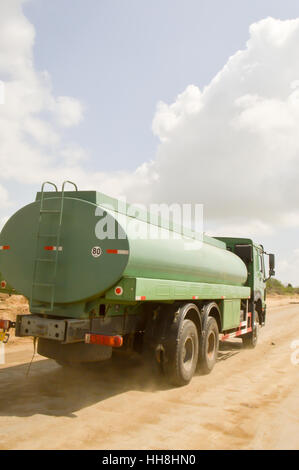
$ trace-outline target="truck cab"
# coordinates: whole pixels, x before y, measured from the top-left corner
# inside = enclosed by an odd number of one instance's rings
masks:
[[[229,251],[231,251],[240,257],[246,265],[248,274],[247,280],[245,285],[251,288],[251,300],[254,304],[255,310],[257,311],[259,318],[259,322],[261,325],[265,325],[266,311],[266,282],[270,276],[274,275],[275,262],[273,254],[266,254],[262,245],[255,244],[251,239],[247,238],[217,237],[217,239],[225,242]],[[266,274],[265,261],[265,255],[269,256],[269,275]]]

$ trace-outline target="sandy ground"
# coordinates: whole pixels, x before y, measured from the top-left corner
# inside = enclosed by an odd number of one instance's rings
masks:
[[[277,296],[268,300],[269,309],[266,327],[261,330],[258,347],[254,350],[243,350],[239,340],[223,343],[219,355],[219,361],[209,376],[196,375],[188,386],[172,389],[159,379],[155,379],[145,372],[139,361],[109,362],[88,369],[65,370],[51,360],[35,356],[28,378],[26,374],[33,350],[32,343],[27,339],[15,339],[5,347],[6,363],[0,366],[0,449],[299,449],[299,365],[293,365],[290,360],[292,340],[299,340],[299,297],[286,298]],[[10,306],[12,315],[14,305],[21,311],[26,311],[26,303],[20,298],[2,299],[2,309],[0,317],[6,317]]]

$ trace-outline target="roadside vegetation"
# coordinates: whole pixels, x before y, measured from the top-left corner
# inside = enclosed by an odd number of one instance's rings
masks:
[[[267,290],[268,294],[275,294],[286,295],[299,294],[299,287],[293,287],[290,283],[286,285],[274,278],[272,278],[267,281]]]

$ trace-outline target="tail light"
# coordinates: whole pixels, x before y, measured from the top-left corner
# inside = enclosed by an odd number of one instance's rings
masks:
[[[10,320],[6,320],[0,319],[0,329],[7,330],[12,326],[12,322]]]
[[[116,335],[117,336],[112,336],[96,334],[91,334],[91,333],[85,335],[85,343],[90,344],[95,344],[108,346],[115,347],[121,347],[123,343],[123,339],[122,336]]]

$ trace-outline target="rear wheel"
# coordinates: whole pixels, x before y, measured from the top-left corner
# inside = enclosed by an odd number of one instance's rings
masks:
[[[167,367],[163,370],[172,384],[180,386],[188,384],[192,378],[196,369],[198,358],[199,347],[198,334],[196,326],[191,320],[183,320],[176,343],[174,357],[172,362],[167,364]]]
[[[256,347],[258,341],[259,327],[259,317],[257,311],[255,311],[255,319],[253,328],[251,332],[243,336],[242,339],[244,347],[252,349]]]
[[[200,364],[202,372],[206,374],[210,373],[214,367],[217,360],[218,355],[219,343],[219,333],[218,326],[217,322],[214,317],[208,317],[207,322],[206,331],[202,347],[202,352]]]

